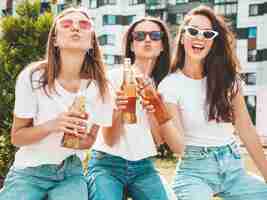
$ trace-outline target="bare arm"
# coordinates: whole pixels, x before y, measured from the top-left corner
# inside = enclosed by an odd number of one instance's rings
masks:
[[[172,103],[167,103],[166,106],[168,111],[172,117],[173,118],[160,126],[160,134],[164,141],[165,141],[172,151],[173,152],[179,156],[181,156],[184,152],[185,147],[184,142],[184,132],[181,120],[181,114],[179,109],[177,105]]]
[[[267,180],[267,162],[263,151],[262,146],[255,128],[253,125],[248,112],[246,106],[243,96],[242,91],[239,91],[235,98],[233,100],[234,111],[235,121],[235,127],[240,137],[249,153],[251,157],[254,161],[257,167],[260,171],[264,178],[266,182]]]
[[[73,135],[78,135],[74,129],[83,130],[85,129],[86,122],[83,120],[77,117],[83,115],[80,113],[68,112],[60,114],[56,119],[50,120],[42,124],[38,125],[33,125],[33,119],[31,118],[21,118],[14,116],[11,133],[11,139],[12,143],[16,146],[24,146],[32,144],[41,141],[42,139],[46,137],[50,134],[56,132],[67,132],[75,134]]]
[[[44,138],[49,135],[49,133],[43,125],[33,126],[33,119],[17,118],[19,117],[14,116],[13,119],[13,121],[11,133],[11,142],[16,146],[23,146],[27,145],[32,144],[41,140]]]
[[[121,111],[117,110],[114,110],[112,118],[112,126],[110,127],[103,127],[102,130],[103,135],[105,143],[110,146],[112,146],[116,144],[119,139],[121,134],[123,131],[122,118]]]
[[[171,116],[171,120],[169,120],[165,123],[161,125],[158,124],[153,114],[154,110],[155,112],[153,105],[152,105],[147,101],[143,99],[143,103],[145,110],[146,108],[148,119],[149,119],[150,127],[154,140],[157,145],[162,144],[166,142],[169,147],[170,147],[171,151],[178,155],[182,155],[184,151],[184,137],[182,124],[180,119],[181,115],[179,110],[177,104],[170,103],[166,104],[167,111],[168,111]]]
[[[160,133],[160,129],[155,117],[154,117],[153,113],[151,113],[147,112],[148,119],[150,127],[150,128],[154,142],[157,146],[159,146],[163,144],[164,144],[164,140],[161,135]]]
[[[111,146],[115,145],[118,141],[120,137],[124,130],[123,124],[122,121],[122,112],[126,107],[127,102],[127,97],[124,96],[122,90],[121,92],[120,90],[116,92],[116,97],[115,101],[116,107],[117,108],[113,109],[112,122],[112,126],[110,127],[103,127],[102,130],[104,140],[107,145]]]

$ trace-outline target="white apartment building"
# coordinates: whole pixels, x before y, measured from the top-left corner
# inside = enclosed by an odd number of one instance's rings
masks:
[[[145,5],[142,1],[132,0],[82,0],[82,6],[87,7],[93,19],[96,32],[100,44],[103,51],[105,61],[107,65],[111,67],[115,67],[122,62],[122,38],[126,28],[132,21],[139,17],[145,16]]]
[[[242,67],[242,71],[245,76],[245,80],[246,84],[244,90],[247,100],[248,107],[256,107],[256,126],[263,139],[267,143],[267,126],[266,122],[267,112],[267,36],[266,38],[267,32],[267,0],[250,0],[248,1],[239,1],[238,6],[237,29],[238,40],[237,43],[237,53]]]

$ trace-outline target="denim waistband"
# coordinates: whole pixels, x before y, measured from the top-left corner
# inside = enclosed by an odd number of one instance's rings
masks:
[[[232,143],[226,145],[218,146],[205,147],[199,146],[195,146],[187,145],[185,149],[185,151],[197,151],[206,153],[219,152],[217,151],[221,152],[225,152],[230,151],[230,152],[237,151],[235,150],[240,147],[239,146],[236,142],[237,141],[233,141]]]

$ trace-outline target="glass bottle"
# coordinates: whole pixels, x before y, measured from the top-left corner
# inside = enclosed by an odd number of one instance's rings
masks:
[[[123,122],[129,124],[133,124],[137,122],[136,111],[136,98],[137,100],[136,84],[133,70],[131,65],[131,61],[130,58],[126,58],[124,59],[123,70],[123,82],[121,86],[121,88],[125,96],[127,96],[128,103],[127,103],[126,107],[123,111],[122,114],[122,118]]]
[[[99,129],[99,125],[93,123],[93,124],[88,122],[88,114],[86,111],[86,97],[83,95],[78,95],[75,99],[73,103],[69,109],[69,111],[74,111],[84,113],[81,119],[83,119],[87,121],[87,123],[85,131],[76,130],[77,133],[82,134],[96,134],[96,131],[97,133]],[[69,148],[76,149],[80,149],[81,147],[82,142],[82,138],[76,136],[70,133],[65,132],[63,137],[61,145],[64,147]]]
[[[159,125],[161,125],[171,119],[171,116],[167,110],[166,106],[162,100],[159,93],[158,93],[153,85],[153,81],[149,78],[145,78],[141,76],[136,76],[136,79],[137,83],[141,85],[142,87],[141,93],[140,93],[143,98],[150,102],[150,104],[154,106],[155,112],[153,113]]]

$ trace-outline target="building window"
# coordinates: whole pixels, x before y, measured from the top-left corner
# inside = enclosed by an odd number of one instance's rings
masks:
[[[96,8],[97,8],[97,0],[89,0],[89,8],[93,9]]]
[[[179,4],[188,3],[188,0],[176,0],[176,4]]]
[[[141,4],[145,3],[145,0],[129,0],[129,4],[130,6],[134,5]]]
[[[108,4],[111,5],[116,5],[116,0],[108,0]]]
[[[122,56],[118,55],[104,55],[104,58],[105,64],[112,65],[117,64],[121,64],[122,62]]]
[[[57,4],[57,12],[59,13],[63,11],[66,7],[65,8],[65,4]]]
[[[98,1],[99,5],[99,6],[110,5],[115,5],[116,4],[116,0],[100,0]]]
[[[127,24],[124,25],[128,25],[132,23],[134,19],[135,15],[131,15],[127,16],[124,17],[127,17]]]
[[[256,96],[252,95],[248,95],[250,96],[245,96],[245,100],[247,107],[247,109],[250,115],[251,119],[254,125],[256,121],[256,105],[257,107],[256,102]]]
[[[215,5],[214,8],[217,13],[225,16],[229,16],[237,14],[237,4],[218,4],[220,5]]]
[[[237,3],[238,0],[214,0],[215,5],[216,4],[220,4],[231,3]]]
[[[182,13],[177,13],[176,16],[176,24],[181,24],[182,20],[183,22],[184,14]]]
[[[101,46],[106,45],[114,45],[115,43],[115,35],[103,35],[99,37],[98,38],[99,43]]]
[[[146,4],[151,6],[152,5],[157,5],[161,4],[161,0],[147,0],[146,3]]]
[[[242,74],[243,79],[246,85],[256,85],[256,73],[246,73]]]
[[[101,46],[106,45],[115,45],[115,35],[103,35],[99,37],[98,36],[99,43]]]
[[[257,34],[257,28],[255,27],[249,27],[248,30],[248,38],[256,38]]]
[[[249,5],[249,16],[254,16],[259,15],[259,4],[253,4]]]
[[[248,49],[248,62],[255,62],[257,59],[257,49]]]
[[[104,15],[103,18],[103,25],[115,25],[116,23],[116,15]]]
[[[129,25],[134,19],[135,15],[121,16],[123,15],[104,15],[103,18],[103,25]]]
[[[129,0],[129,4],[130,6],[133,5],[137,5],[138,4],[138,0]]]
[[[113,55],[104,55],[104,58],[105,64],[112,65],[114,64],[114,60],[115,60]]]
[[[114,58],[114,64],[122,64],[122,59],[123,61],[122,56],[116,55],[115,55]]]

